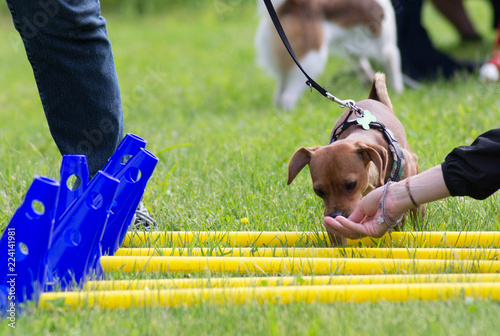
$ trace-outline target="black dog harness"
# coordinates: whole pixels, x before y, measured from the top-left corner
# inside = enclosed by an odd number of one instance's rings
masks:
[[[342,124],[335,129],[329,143],[330,144],[337,140],[340,135],[349,127],[353,125],[357,125],[361,126],[366,130],[372,128],[380,130],[384,135],[388,142],[389,148],[393,156],[393,165],[390,176],[389,181],[400,181],[404,165],[404,156],[400,146],[393,133],[380,122],[376,122],[376,118],[368,111],[356,106],[354,100],[341,100],[331,94],[311,78],[302,67],[295,54],[282,27],[276,12],[270,0],[263,0],[275,27],[280,37],[291,57],[307,79],[306,83],[310,88],[314,88],[321,94],[332,101],[337,103],[342,107],[348,107],[350,111]],[[359,118],[348,120],[353,113]]]
[[[403,152],[394,134],[383,124],[379,122],[376,122],[376,118],[367,110],[364,110],[360,117],[356,119],[348,120],[348,118],[352,115],[353,111],[352,109],[344,120],[333,132],[329,144],[335,142],[346,129],[352,126],[361,126],[364,130],[368,130],[371,128],[380,130],[386,138],[388,145],[393,157],[393,166],[390,174],[389,181],[398,182],[401,178],[405,161]]]

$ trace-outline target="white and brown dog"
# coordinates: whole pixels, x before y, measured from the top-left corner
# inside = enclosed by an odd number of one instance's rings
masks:
[[[403,91],[403,77],[401,71],[400,53],[397,46],[395,16],[390,0],[274,0],[273,2],[284,30],[297,57],[308,74],[313,78],[318,77],[324,71],[329,53],[339,53],[351,61],[365,83],[370,83],[374,74],[369,59],[377,61],[383,68],[393,89],[399,93]],[[274,102],[285,109],[292,109],[301,95],[306,88],[304,76],[295,64],[283,45],[261,0],[259,0],[259,13],[262,17],[256,33],[255,44],[257,55],[257,63],[276,78],[278,82]]]
[[[326,146],[302,147],[296,151],[289,162],[288,171],[288,184],[292,183],[296,176],[308,164],[314,191],[323,200],[325,207],[324,215],[334,217],[341,215],[347,218],[353,211],[363,196],[374,189],[385,184],[390,177],[394,161],[389,146],[388,140],[380,130],[373,128],[366,129],[352,125],[341,134],[336,141]],[[418,158],[412,151],[406,139],[406,134],[403,126],[394,113],[385,83],[385,76],[378,72],[374,78],[372,88],[368,99],[357,102],[356,105],[375,116],[377,121],[382,124],[394,134],[404,156],[404,165],[401,172],[401,180],[418,173]],[[347,118],[349,110],[346,110],[333,127],[334,131]],[[346,241],[343,237],[332,237],[335,244],[341,244]],[[411,213],[417,214],[416,207]]]

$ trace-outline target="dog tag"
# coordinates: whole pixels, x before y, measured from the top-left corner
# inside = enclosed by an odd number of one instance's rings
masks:
[[[361,125],[365,130],[369,130],[370,127],[369,126],[371,122],[375,122],[376,121],[376,117],[369,112],[371,111],[365,110],[364,111],[364,115],[361,117],[357,118],[357,123]]]

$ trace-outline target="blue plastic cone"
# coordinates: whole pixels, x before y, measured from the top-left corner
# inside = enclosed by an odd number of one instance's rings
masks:
[[[53,230],[58,230],[60,220],[65,212],[76,199],[82,195],[87,188],[89,183],[89,173],[86,155],[64,155],[62,161],[60,171],[60,185],[57,196],[55,217]],[[45,290],[49,291],[53,290],[53,286],[55,282],[52,271],[49,267],[47,278],[47,282]],[[73,176],[75,176],[75,180],[74,182],[69,179]]]
[[[45,284],[47,270],[45,261],[50,242],[55,208],[56,197],[59,187],[58,182],[47,177],[36,177],[30,187],[23,202],[14,215],[0,239],[0,307],[2,314],[12,309],[19,311],[17,304],[31,300],[37,300]]]
[[[73,202],[84,193],[89,183],[89,173],[86,156],[82,155],[64,155],[62,161],[60,171],[60,186],[57,198],[56,213],[56,217],[55,229],[56,229],[59,221],[58,221]],[[72,176],[76,176],[76,180],[74,185],[68,185],[72,182],[69,180]]]
[[[96,175],[81,196],[74,201],[59,220],[59,224],[53,233],[52,243],[48,255],[48,265],[63,289],[70,287],[74,284],[81,285],[87,278],[91,277],[95,267],[99,262],[99,243],[105,227],[109,210],[117,191],[120,181],[101,171]]]
[[[146,147],[146,141],[138,136],[128,133],[121,142],[116,150],[106,164],[102,170],[108,174],[114,176],[121,170],[125,167],[128,159],[134,156],[139,153],[140,149]]]
[[[134,156],[130,158],[124,167],[113,176],[120,180],[120,184],[117,193],[104,234],[101,241],[102,250],[103,254],[112,255],[120,248],[129,226],[145,190],[147,183],[151,176],[156,166],[158,159],[151,153],[143,148]]]

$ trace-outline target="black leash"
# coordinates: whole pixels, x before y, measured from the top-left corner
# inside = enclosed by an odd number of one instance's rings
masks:
[[[400,181],[404,165],[404,155],[399,144],[396,139],[393,133],[380,122],[375,122],[375,117],[373,117],[369,111],[365,111],[361,108],[355,105],[354,100],[340,100],[331,94],[310,77],[302,67],[291,46],[280,22],[277,14],[270,0],[263,0],[275,27],[288,52],[298,67],[307,78],[306,85],[317,90],[321,94],[332,101],[337,103],[342,107],[348,107],[350,110],[343,122],[333,131],[329,144],[333,143],[347,128],[353,125],[358,125],[367,130],[371,127],[380,130],[384,135],[388,142],[389,148],[393,156],[393,165],[389,180],[392,181]],[[353,113],[359,118],[348,120]]]
[[[265,4],[270,16],[277,31],[288,52],[298,67],[307,78],[306,85],[317,90],[321,94],[327,98],[337,103],[342,107],[348,107],[352,111],[354,110],[358,116],[363,116],[363,110],[357,106],[355,104],[354,100],[343,100],[339,99],[331,94],[324,88],[311,78],[302,67],[293,50],[291,46],[280,22],[277,14],[270,0],[263,0],[264,4]]]

